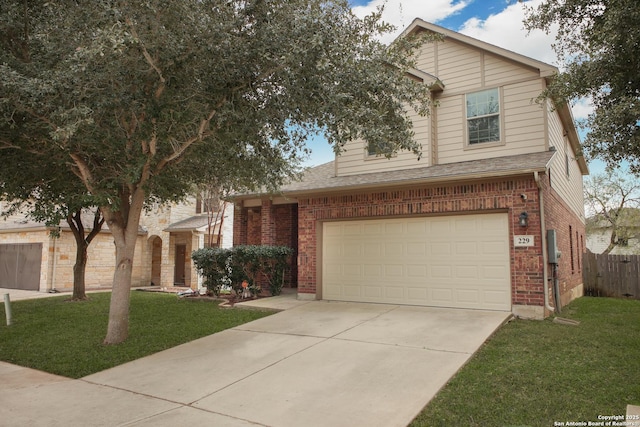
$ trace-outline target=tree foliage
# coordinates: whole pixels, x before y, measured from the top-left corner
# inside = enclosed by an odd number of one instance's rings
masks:
[[[591,176],[585,181],[584,194],[587,210],[587,232],[596,233],[602,230],[611,230],[611,233],[608,246],[603,253],[608,254],[623,242],[627,242],[631,239],[640,237],[637,234],[640,227],[640,181],[635,177],[617,170],[610,170],[605,173]]]
[[[546,94],[561,99],[591,98],[595,109],[584,125],[590,130],[584,142],[587,154],[595,158],[602,158],[611,166],[616,166],[624,159],[630,163],[633,172],[640,172],[640,61],[640,57],[637,53],[640,49],[640,6],[636,0],[619,0],[613,1],[591,0],[546,0],[535,8],[529,8],[525,25],[530,30],[536,28],[548,31],[558,29],[554,48],[565,67],[550,86]]]
[[[423,41],[404,38],[388,47],[378,42],[376,36],[392,29],[380,21],[380,12],[361,20],[352,14],[345,0],[188,0],[132,2],[109,0],[82,2],[74,0],[36,1],[6,0],[0,18],[0,156],[26,166],[37,157],[57,166],[45,169],[50,180],[75,180],[101,211],[113,235],[116,249],[116,266],[106,343],[117,343],[126,339],[132,266],[140,216],[145,204],[178,200],[209,175],[221,176],[232,188],[276,187],[297,174],[306,136],[320,129],[338,153],[349,139],[362,138],[375,145],[419,152],[406,111],[410,108],[426,115],[429,105],[428,87],[404,76],[414,66],[412,52]]]
[[[259,288],[259,283],[262,278],[267,282],[271,295],[277,295],[281,293],[284,282],[284,275],[294,250],[288,247],[282,246],[250,245],[240,245],[229,249],[217,248],[203,248],[192,252],[192,258],[199,271],[206,279],[205,286],[217,296],[223,286],[230,286],[239,296],[242,292],[242,282],[246,281],[252,289]]]
[[[64,164],[57,163],[55,159],[39,153],[30,153],[28,162],[19,149],[6,149],[0,152],[4,164],[0,168],[0,201],[6,201],[5,206],[0,215],[9,215],[19,212],[25,216],[50,227],[53,238],[60,238],[59,227],[63,221],[67,223],[73,234],[76,244],[76,257],[74,267],[72,300],[86,300],[85,275],[89,245],[101,230],[104,222],[100,209],[95,206],[91,196],[80,182],[76,180]],[[85,233],[85,225],[91,229]],[[59,175],[66,175],[64,179],[60,179]]]

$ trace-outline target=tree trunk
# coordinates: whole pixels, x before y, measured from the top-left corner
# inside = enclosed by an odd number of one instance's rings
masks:
[[[72,300],[86,300],[87,298],[85,291],[85,274],[88,257],[87,252],[88,246],[82,238],[82,243],[77,241],[76,250],[76,259],[73,271],[74,279]]]
[[[145,198],[144,190],[138,188],[133,194],[125,193],[121,195],[120,211],[112,211],[109,206],[101,208],[102,213],[113,235],[116,248],[116,266],[113,281],[107,333],[103,343],[108,345],[122,343],[127,339],[128,335],[130,296],[132,274],[135,250],[138,234],[138,229]]]
[[[616,230],[617,229],[613,228],[610,238],[610,241],[608,246],[602,254],[605,255],[609,255],[613,249],[617,246],[617,235]]]
[[[103,344],[116,344],[126,341],[128,334],[130,295],[133,261],[135,250],[135,240],[123,246],[116,244],[116,269],[114,275],[107,333]]]
[[[88,257],[88,248],[91,242],[100,231],[104,221],[100,210],[97,208],[94,214],[93,227],[89,234],[85,237],[84,227],[82,220],[82,209],[79,209],[67,216],[67,222],[73,233],[76,243],[76,259],[73,270],[74,274],[74,282],[72,300],[86,300],[87,298],[85,291],[85,276]]]

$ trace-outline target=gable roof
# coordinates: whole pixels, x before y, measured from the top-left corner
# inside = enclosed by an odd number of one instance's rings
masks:
[[[353,190],[365,190],[386,187],[401,186],[421,184],[436,184],[445,182],[484,179],[499,177],[521,175],[537,172],[545,172],[555,152],[543,152],[436,165],[419,168],[343,176],[336,176],[334,161],[308,169],[300,181],[292,182],[282,187],[280,192],[285,196],[298,197],[303,195]],[[236,200],[259,197],[262,193],[233,195]]]
[[[399,37],[405,37],[413,33],[418,33],[422,31],[429,31],[440,34],[446,38],[449,38],[465,44],[491,53],[496,55],[522,64],[535,69],[539,69],[540,77],[550,77],[557,73],[558,69],[554,66],[517,53],[465,35],[425,21],[417,17],[401,34]]]
[[[483,50],[508,60],[516,62],[538,71],[540,77],[550,81],[557,75],[559,71],[557,67],[534,59],[474,38],[425,21],[417,17],[401,34],[399,37],[405,37],[411,34],[423,31],[430,31],[477,49]],[[589,173],[588,166],[583,155],[579,137],[575,125],[572,113],[567,101],[556,103],[556,109],[563,125],[567,131],[567,136],[576,158],[582,174],[587,176]],[[442,83],[438,87],[445,87]]]
[[[171,224],[166,228],[162,231],[173,232],[196,231],[209,225],[209,217],[205,214],[200,214]],[[218,224],[219,221],[215,222],[215,217],[211,225],[213,226]]]

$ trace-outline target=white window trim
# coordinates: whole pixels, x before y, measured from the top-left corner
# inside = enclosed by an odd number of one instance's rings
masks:
[[[485,88],[480,88],[466,93],[462,95],[463,99],[462,106],[462,113],[464,134],[463,149],[466,150],[472,150],[493,147],[506,145],[504,119],[504,100],[502,87],[487,87]],[[498,89],[499,109],[499,123],[500,139],[497,141],[486,142],[471,144],[469,141],[468,122],[467,113],[467,95],[493,89]]]

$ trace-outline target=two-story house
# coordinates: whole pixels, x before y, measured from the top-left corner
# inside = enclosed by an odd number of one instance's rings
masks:
[[[154,285],[164,287],[176,286],[196,289],[202,284],[190,257],[192,251],[210,245],[228,247],[232,246],[233,208],[230,204],[221,207],[217,214],[209,210],[198,198],[192,197],[181,203],[156,206],[142,214],[133,266],[132,285],[136,287]],[[31,221],[23,214],[17,213],[5,218],[0,218],[0,288],[7,288],[42,291],[70,291],[73,287],[73,268],[76,257],[76,244],[71,230],[65,221],[60,222],[58,237],[52,236],[52,229],[44,224]],[[105,224],[89,246],[87,265],[85,276],[87,289],[109,288],[112,283],[115,266],[115,249],[113,238]],[[93,225],[93,213],[88,213],[82,218],[87,234]],[[0,213],[3,207],[0,202]]]
[[[483,309],[509,311],[522,317],[541,318],[549,314],[557,304],[564,304],[582,294],[581,259],[586,239],[581,177],[588,172],[569,107],[535,101],[557,71],[555,67],[417,19],[400,36],[429,30],[443,35],[442,40],[422,46],[413,77],[430,86],[434,106],[429,117],[413,117],[415,136],[422,146],[423,156],[419,161],[412,153],[400,153],[389,159],[371,154],[365,141],[352,141],[334,161],[308,170],[303,179],[283,187],[280,194],[247,194],[235,197],[234,244],[282,244],[294,247],[298,254],[290,281],[300,298]],[[548,248],[551,244],[561,252],[560,259],[549,259]],[[547,242],[547,230],[555,230],[555,241]]]

